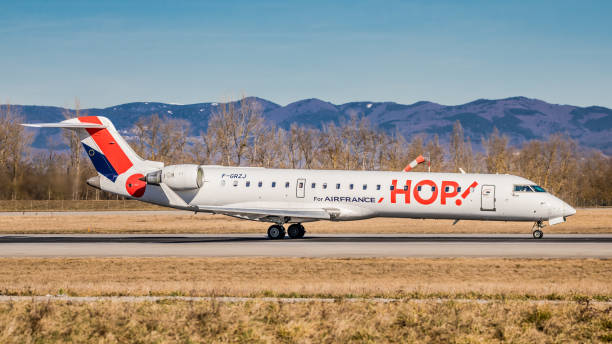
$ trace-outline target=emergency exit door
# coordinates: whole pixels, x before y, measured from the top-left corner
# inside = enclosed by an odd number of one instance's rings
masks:
[[[494,211],[496,210],[495,205],[495,185],[482,185],[481,192],[481,211]]]
[[[304,198],[305,196],[306,180],[301,178],[299,179],[297,179],[296,188],[296,197],[299,198]]]

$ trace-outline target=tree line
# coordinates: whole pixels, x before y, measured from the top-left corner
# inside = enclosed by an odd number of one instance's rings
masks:
[[[531,140],[518,147],[510,146],[508,138],[496,129],[481,140],[483,152],[474,150],[459,121],[455,122],[448,144],[441,144],[438,136],[414,135],[409,140],[397,131],[389,133],[374,126],[365,118],[354,115],[338,123],[325,123],[321,129],[292,124],[287,130],[264,120],[260,106],[253,98],[244,98],[237,102],[220,103],[209,118],[207,129],[196,136],[190,136],[189,121],[156,115],[140,118],[124,137],[143,158],[165,162],[167,164],[190,163],[277,168],[384,170],[400,171],[412,160],[422,154],[431,160],[430,172],[457,172],[461,169],[469,173],[508,173],[522,176],[533,181],[575,206],[612,206],[612,159],[597,151],[583,148],[565,134],[555,134],[544,140]],[[24,119],[8,105],[1,105],[0,110],[0,179],[0,199],[105,199],[117,197],[85,186],[85,180],[96,173],[82,150],[78,137],[71,131],[64,131],[63,139],[68,149],[64,151],[32,149],[32,137],[20,124]],[[82,115],[77,102],[75,111],[64,114],[67,118]],[[422,165],[412,171],[427,171],[429,167]]]

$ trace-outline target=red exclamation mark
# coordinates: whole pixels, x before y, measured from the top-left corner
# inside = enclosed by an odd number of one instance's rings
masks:
[[[470,194],[470,190],[473,188],[477,188],[475,187],[479,184],[475,181],[461,194],[461,198],[464,199]],[[460,206],[462,204],[462,200],[461,199],[457,199],[455,202],[457,206]]]

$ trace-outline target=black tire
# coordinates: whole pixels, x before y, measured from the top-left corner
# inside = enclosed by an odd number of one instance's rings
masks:
[[[542,231],[538,229],[538,230],[533,231],[533,235],[534,239],[539,239],[543,238],[543,233]]]
[[[305,234],[305,229],[303,225],[299,224],[300,228],[299,238],[303,238]]]
[[[304,233],[304,227],[299,224],[293,224],[289,226],[287,230],[287,233],[291,239],[297,239],[303,237]]]
[[[278,225],[273,225],[269,227],[268,231],[268,235],[269,239],[275,240],[279,240],[284,238],[285,236],[285,230],[282,226]]]

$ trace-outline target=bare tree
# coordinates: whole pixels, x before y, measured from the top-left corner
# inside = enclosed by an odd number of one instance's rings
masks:
[[[562,196],[569,200],[577,200],[576,196],[580,184],[579,179],[589,179],[589,177],[584,177],[585,173],[592,176],[596,175],[596,171],[592,169],[584,169],[581,171],[578,166],[576,157],[579,156],[576,143],[568,137],[561,135],[553,135],[546,141],[541,141],[535,140],[525,143],[522,148],[517,152],[517,156],[515,160],[515,172],[537,183],[555,194]]]
[[[264,120],[262,114],[260,105],[255,98],[248,98],[244,97],[240,100],[238,108],[235,102],[228,102],[219,104],[217,109],[212,114],[208,124],[209,130],[211,130],[222,156],[222,163],[226,165],[241,165],[247,153],[248,146],[252,141],[264,128]]]
[[[208,131],[204,132],[200,132],[199,138],[192,140],[191,145],[190,152],[195,161],[201,164],[212,164],[216,163],[218,153],[217,146],[215,141],[215,137],[212,135],[212,131]]]
[[[319,133],[317,130],[306,128],[301,127],[297,132],[297,137],[298,149],[300,154],[304,161],[304,167],[308,169],[312,169],[313,167],[314,160],[318,151],[315,140]]]
[[[146,159],[161,161],[168,163],[177,163],[184,162],[188,158],[185,148],[187,143],[189,132],[189,124],[186,120],[167,118],[162,118],[155,114],[149,117],[142,117],[137,121],[132,130],[136,137],[135,142],[137,153]]]
[[[0,165],[4,168],[8,178],[11,182],[11,199],[18,199],[19,185],[24,172],[28,149],[31,142],[32,136],[24,131],[24,127],[20,125],[24,119],[16,113],[8,102],[5,106],[0,106]]]
[[[433,139],[429,140],[425,148],[430,160],[429,164],[430,164],[431,171],[436,172],[442,171],[445,167],[444,152],[444,148],[440,145],[438,135],[434,135]]]
[[[291,167],[290,163],[287,162],[288,150],[287,143],[288,139],[288,135],[286,131],[271,125],[256,133],[248,150],[248,154],[249,164],[252,166],[257,166],[269,168],[274,167]]]
[[[299,147],[299,132],[300,128],[294,122],[290,127],[288,132],[287,143],[286,141],[287,147],[288,159],[289,163],[289,167],[293,168],[293,169],[301,167],[302,156]]]
[[[384,135],[381,146],[384,148],[380,150],[380,169],[384,170],[401,171],[409,161],[407,151],[407,142],[403,135],[396,128],[396,132],[392,135]]]
[[[458,119],[453,126],[453,131],[451,137],[449,151],[450,151],[451,165],[452,171],[456,172],[461,168],[469,172],[472,171],[474,160],[471,142],[470,138],[464,139],[464,131]]]
[[[345,150],[344,143],[341,136],[341,129],[337,127],[334,123],[324,125],[321,135],[321,166],[324,168],[333,169],[337,169],[341,168],[340,160]]]
[[[82,156],[81,141],[77,132],[73,130],[63,130],[63,135],[65,143],[68,145],[70,154],[70,160],[68,174],[72,182],[71,187],[71,198],[75,200],[79,199],[80,194],[81,176],[81,160]],[[65,109],[62,113],[65,119],[68,119],[82,116],[79,99],[75,98],[75,104],[74,112]]]
[[[511,153],[508,147],[508,137],[500,135],[498,129],[494,127],[494,130],[490,136],[485,140],[483,137],[482,143],[486,153],[485,160],[487,171],[490,173],[507,173],[510,168]]]

